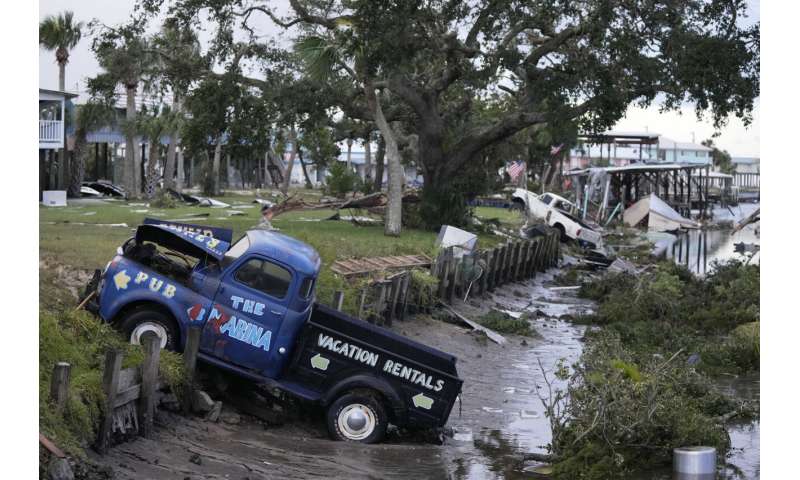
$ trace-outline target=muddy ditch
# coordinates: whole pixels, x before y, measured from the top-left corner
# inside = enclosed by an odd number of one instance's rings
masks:
[[[178,479],[269,478],[529,478],[520,459],[527,452],[543,452],[550,439],[549,425],[537,393],[544,387],[538,362],[550,369],[563,357],[569,362],[579,359],[584,328],[557,318],[591,310],[591,303],[575,297],[575,291],[549,289],[556,269],[529,282],[510,285],[498,290],[485,301],[456,307],[461,314],[475,319],[495,307],[517,314],[528,311],[537,335],[529,337],[505,335],[509,342],[501,346],[466,328],[421,315],[403,322],[395,322],[394,331],[458,356],[459,375],[465,380],[461,405],[456,404],[448,422],[448,434],[442,444],[432,437],[393,432],[385,443],[376,446],[329,441],[320,410],[292,403],[274,404],[264,396],[244,402],[232,402],[241,392],[235,393],[236,384],[221,391],[208,390],[215,399],[224,402],[218,423],[161,410],[156,422],[156,435],[151,439],[139,438],[117,445],[104,457],[92,456],[92,460],[115,471],[119,479],[174,478]],[[248,411],[264,418],[264,411],[272,413],[274,421],[270,422],[248,415]]]

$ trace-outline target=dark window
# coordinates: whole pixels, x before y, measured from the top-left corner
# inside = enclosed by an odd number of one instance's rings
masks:
[[[541,197],[541,201],[546,204],[549,205],[552,199],[549,195],[544,195]]]
[[[308,277],[303,280],[300,289],[300,296],[305,299],[310,298],[313,291],[314,282],[313,278]]]
[[[250,259],[237,270],[235,274],[236,280],[250,287],[276,298],[284,298],[291,284],[291,273],[286,269],[273,263],[259,259]]]

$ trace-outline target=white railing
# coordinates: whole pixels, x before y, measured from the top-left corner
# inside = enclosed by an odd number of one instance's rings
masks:
[[[39,142],[62,142],[62,121],[56,120],[39,120]]]

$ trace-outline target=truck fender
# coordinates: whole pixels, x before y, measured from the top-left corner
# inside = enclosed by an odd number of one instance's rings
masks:
[[[180,311],[178,302],[167,302],[162,299],[161,295],[145,290],[133,291],[117,298],[113,303],[107,313],[107,321],[112,322],[116,322],[120,316],[131,309],[150,304],[170,313],[174,319],[179,331],[179,344],[182,349],[184,340],[186,337],[186,323],[183,319],[185,312]]]
[[[326,406],[332,402],[344,392],[358,388],[367,388],[375,390],[382,394],[391,408],[392,417],[397,421],[402,421],[405,417],[406,408],[395,389],[385,380],[375,376],[364,374],[360,374],[347,377],[335,383],[326,391],[321,400],[322,404]]]

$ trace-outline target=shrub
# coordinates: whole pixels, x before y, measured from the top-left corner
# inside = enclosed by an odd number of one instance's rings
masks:
[[[548,416],[555,419],[552,449],[558,460],[553,468],[556,478],[597,479],[622,478],[637,470],[670,463],[672,448],[688,445],[708,445],[716,447],[723,457],[729,446],[729,437],[718,417],[739,408],[736,403],[710,387],[705,376],[696,372],[677,357],[652,357],[637,363],[636,353],[629,350],[616,332],[605,330],[595,334],[569,378],[567,390],[568,394],[562,411],[548,410]]]
[[[178,204],[177,200],[164,189],[160,189],[149,203],[151,208],[161,208],[168,209],[177,208]]]
[[[361,179],[356,173],[348,169],[345,163],[336,161],[330,166],[328,172],[326,191],[327,194],[340,198],[345,197],[347,193],[359,190],[361,189]]]

